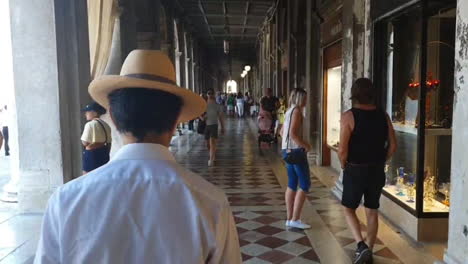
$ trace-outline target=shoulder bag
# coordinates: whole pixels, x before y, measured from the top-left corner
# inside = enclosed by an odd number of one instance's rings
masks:
[[[104,145],[107,146],[110,144],[106,141],[108,141],[108,137],[107,132],[105,127],[101,122],[99,119],[95,119],[100,125],[102,128],[104,132],[105,136],[105,140]]]
[[[304,153],[293,151],[290,149],[289,148],[290,135],[292,119],[292,116],[296,108],[294,108],[291,113],[289,123],[289,127],[286,139],[287,144],[286,149],[286,153],[283,159],[284,159],[285,162],[289,164],[299,164],[303,162],[304,160],[304,156],[303,158]]]

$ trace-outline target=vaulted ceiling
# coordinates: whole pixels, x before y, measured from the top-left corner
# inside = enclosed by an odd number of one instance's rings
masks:
[[[197,33],[197,37],[205,48],[214,56],[223,57],[223,43],[226,39],[229,43],[229,48],[232,61],[233,74],[240,73],[243,64],[252,63],[255,61],[256,53],[256,44],[260,29],[269,11],[271,11],[276,1],[270,0],[176,0],[183,9],[187,19],[195,29]]]

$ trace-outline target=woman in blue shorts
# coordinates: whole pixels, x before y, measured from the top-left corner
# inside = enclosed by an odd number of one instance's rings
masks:
[[[310,226],[302,222],[300,218],[303,205],[306,198],[306,194],[309,190],[310,184],[310,178],[309,167],[307,159],[307,153],[311,148],[310,144],[304,140],[302,135],[304,114],[307,100],[307,92],[303,89],[294,89],[291,94],[289,100],[289,108],[285,114],[285,118],[282,130],[282,152],[286,162],[286,166],[288,174],[288,186],[285,195],[287,210],[287,217],[286,226],[303,229],[308,229]],[[294,156],[294,162],[288,159],[287,156]]]

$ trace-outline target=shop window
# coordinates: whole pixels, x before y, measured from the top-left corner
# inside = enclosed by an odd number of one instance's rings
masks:
[[[324,135],[323,139],[324,151],[324,156],[328,156],[324,165],[328,165],[331,161],[330,156],[330,150],[337,151],[339,146],[340,126],[340,122],[342,111],[341,107],[342,99],[341,77],[342,73],[342,44],[340,40],[323,49],[323,72],[324,88],[323,93],[324,97],[323,114],[323,129]]]
[[[419,7],[380,22],[375,29],[381,30],[376,34],[381,38],[376,41],[378,63],[374,66],[379,86],[384,87],[382,94],[382,102],[391,119],[397,135],[398,149],[387,168],[387,182],[383,193],[416,214],[423,216],[427,213],[448,213],[449,209],[450,178],[452,121],[452,112],[454,89],[455,8],[433,5],[430,0],[425,17]],[[425,69],[421,69],[422,55],[428,64]],[[423,39],[422,29],[427,31],[427,39]],[[426,43],[426,48],[421,50],[422,43]],[[426,88],[421,85],[424,81]],[[424,80],[420,78],[425,75]]]
[[[337,148],[339,144],[340,129],[341,109],[341,66],[330,68],[326,70],[327,96],[327,118],[327,145]]]

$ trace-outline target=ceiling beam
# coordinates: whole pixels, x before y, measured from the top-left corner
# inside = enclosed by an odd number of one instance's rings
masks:
[[[226,3],[224,0],[222,4],[223,6],[224,21],[224,25],[225,33],[229,34],[230,32],[229,27],[226,26],[230,23],[228,23],[227,12],[227,8]]]
[[[202,4],[201,0],[198,0],[198,5],[203,17],[207,27],[209,35],[210,35],[211,39],[213,39],[213,34],[212,36],[211,28],[208,22],[206,13],[205,12],[204,8]]]
[[[257,34],[213,34],[210,36],[215,37],[244,37],[248,38],[257,37]]]
[[[271,6],[275,3],[272,1],[258,1],[252,0],[251,2],[252,4],[268,6]],[[243,4],[246,2],[244,1],[227,0],[223,1],[228,4]],[[212,0],[203,0],[204,3],[209,4],[220,4],[220,1]]]
[[[248,1],[246,2],[245,15],[244,22],[244,26],[242,30],[242,39],[244,38],[245,30],[246,30],[245,27],[247,25],[249,12],[250,6],[250,1]]]
[[[228,24],[227,27],[231,28],[242,29],[244,28],[249,29],[259,29],[259,26],[248,25],[238,24]],[[222,29],[226,26],[224,25],[215,25],[211,24],[210,27],[214,29]]]
[[[225,14],[221,14],[213,13],[208,14],[204,13],[206,14],[189,14],[190,17],[216,17],[223,18]],[[245,17],[245,13],[241,13],[243,14],[227,14],[226,16],[229,18],[243,18]],[[267,15],[265,14],[249,14],[248,17],[251,18],[263,18]]]

